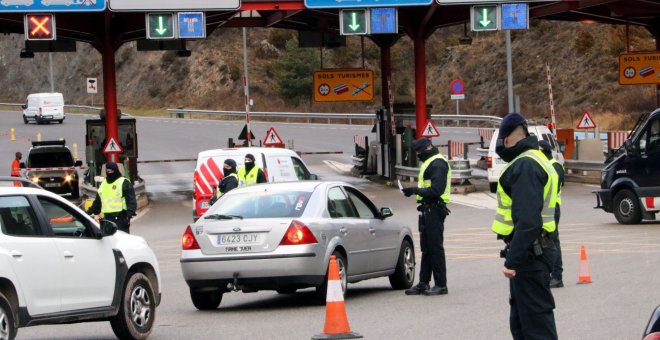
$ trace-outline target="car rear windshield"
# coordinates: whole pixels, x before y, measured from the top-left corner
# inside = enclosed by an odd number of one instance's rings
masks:
[[[70,152],[61,152],[53,151],[55,152],[41,153],[33,153],[29,155],[29,167],[34,168],[57,167],[69,167],[74,165],[72,156]]]
[[[216,215],[234,216],[244,218],[269,218],[288,217],[295,218],[301,216],[312,193],[305,191],[283,191],[273,192],[265,191],[257,193],[253,192],[237,194],[229,196],[221,197],[219,201],[211,207],[205,216]]]

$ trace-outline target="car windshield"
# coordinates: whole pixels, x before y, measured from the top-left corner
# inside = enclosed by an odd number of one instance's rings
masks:
[[[33,153],[29,155],[29,167],[34,168],[57,167],[69,167],[74,165],[72,155],[68,152],[50,152],[46,153]]]
[[[271,218],[288,217],[295,218],[301,216],[312,193],[307,191],[265,191],[256,193],[254,192],[237,194],[221,197],[219,201],[211,207],[205,215],[205,218],[215,218],[219,219],[232,218]]]

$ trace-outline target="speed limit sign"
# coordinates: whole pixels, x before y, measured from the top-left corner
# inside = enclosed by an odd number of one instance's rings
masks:
[[[330,86],[327,84],[324,83],[320,85],[318,89],[319,94],[320,94],[323,96],[327,96],[330,92]]]

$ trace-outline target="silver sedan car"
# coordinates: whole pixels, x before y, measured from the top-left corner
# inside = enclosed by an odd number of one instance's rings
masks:
[[[187,227],[182,239],[181,268],[189,288],[193,304],[200,310],[216,309],[220,304],[223,294],[230,291],[254,292],[260,290],[275,290],[280,293],[294,293],[297,289],[315,287],[319,297],[324,300],[327,284],[327,272],[330,256],[335,255],[337,259],[344,293],[347,284],[377,277],[388,276],[393,289],[403,289],[411,287],[416,273],[412,233],[409,227],[386,219],[393,215],[389,208],[377,208],[362,192],[347,183],[337,182],[303,181],[297,182],[263,184],[233,190],[223,196],[196,222]]]

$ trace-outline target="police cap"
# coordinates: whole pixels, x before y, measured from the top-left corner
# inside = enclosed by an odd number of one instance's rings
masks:
[[[499,129],[498,138],[502,139],[510,135],[518,126],[522,125],[527,126],[527,123],[524,117],[521,114],[513,112],[508,114],[502,119],[501,124]]]
[[[426,138],[420,138],[415,141],[413,147],[415,151],[416,152],[420,152],[424,150],[429,146],[433,144],[432,143],[430,139]]]

